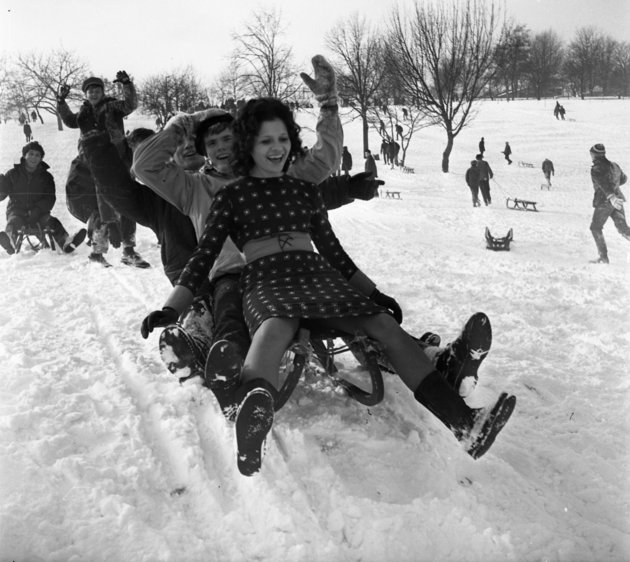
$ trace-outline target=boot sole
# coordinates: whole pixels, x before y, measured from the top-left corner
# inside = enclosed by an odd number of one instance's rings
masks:
[[[261,388],[256,388],[247,394],[239,407],[236,419],[237,465],[240,472],[246,476],[251,476],[260,470],[264,453],[266,438],[273,424],[274,418],[274,400],[269,392]]]
[[[496,438],[511,416],[515,408],[516,402],[516,397],[503,392],[488,416],[484,419],[482,427],[479,434],[467,451],[472,458],[478,459],[488,451],[494,442]]]
[[[492,331],[490,321],[486,314],[479,312],[473,315],[467,322],[462,333],[463,335],[463,340],[462,344],[467,348],[467,354],[463,359],[460,367],[458,371],[455,375],[449,373],[447,379],[455,389],[457,389],[462,397],[468,396],[472,391],[476,385],[478,378],[478,369],[490,350],[492,341]],[[462,388],[462,382],[467,379],[471,379],[470,388]]]
[[[9,255],[13,255],[16,253],[15,249],[14,249],[9,236],[6,232],[2,231],[4,232],[0,232],[0,246],[2,246]]]
[[[182,327],[178,325],[176,326],[169,326],[162,331],[159,340],[159,349],[161,357],[169,371],[174,374],[181,369],[190,368],[190,373],[187,377],[183,377],[183,380],[196,376],[203,376],[203,362],[199,361],[197,347],[190,337]]]
[[[87,233],[86,229],[81,229],[76,233],[70,241],[63,246],[63,253],[71,253],[85,240]]]

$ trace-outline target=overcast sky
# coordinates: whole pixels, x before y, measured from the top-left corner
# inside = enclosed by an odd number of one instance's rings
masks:
[[[113,78],[117,70],[124,69],[138,79],[163,71],[170,71],[191,65],[202,79],[209,80],[225,68],[228,55],[234,46],[232,36],[253,11],[261,6],[280,8],[286,29],[286,39],[293,47],[296,62],[308,71],[310,56],[319,53],[326,54],[323,35],[341,20],[358,11],[375,22],[384,21],[395,4],[395,0],[268,0],[264,3],[252,0],[99,0],[0,0],[0,50],[7,52],[47,51],[60,47],[74,52],[90,66],[93,73]],[[628,40],[630,25],[630,0],[497,0],[497,5],[517,22],[526,24],[534,33],[552,28],[565,40],[570,40],[577,28],[592,24],[618,40]],[[412,5],[413,0],[397,0],[400,6]]]

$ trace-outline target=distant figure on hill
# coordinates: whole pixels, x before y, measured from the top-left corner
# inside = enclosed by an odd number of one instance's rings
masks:
[[[395,125],[397,136],[400,137],[402,140],[403,133],[403,129],[401,125],[400,124],[396,124],[396,127]]]
[[[394,167],[399,165],[398,159],[398,155],[400,150],[400,145],[396,142],[392,140],[388,145],[388,159],[392,169],[394,169]]]
[[[348,147],[344,145],[342,153],[342,170],[346,176],[348,176],[353,164],[352,157],[347,148]]]
[[[473,207],[481,206],[478,195],[479,193],[479,170],[477,166],[477,160],[472,160],[470,163],[470,168],[466,171],[465,178],[466,182],[470,189],[472,195],[472,199]]]
[[[384,163],[387,164],[389,163],[389,145],[388,141],[384,138],[381,143],[380,152],[383,158]]]
[[[594,211],[590,228],[596,244],[599,257],[591,262],[609,264],[607,248],[603,233],[603,227],[610,216],[619,233],[626,239],[630,241],[630,228],[626,221],[623,205],[625,198],[619,186],[626,184],[627,177],[617,163],[609,161],[606,157],[605,145],[601,144],[596,144],[590,148],[590,154],[593,164],[591,168],[591,176],[594,192],[593,205]]]
[[[512,163],[512,159],[511,161],[510,157],[512,150],[510,146],[508,141],[507,143],[506,141],[505,146],[503,153],[505,157],[505,159],[508,163],[510,166]]]
[[[24,124],[23,128],[24,136],[25,134],[25,139],[27,143],[31,141],[32,139],[32,129],[29,123],[28,122]]]
[[[485,142],[484,137],[481,137],[478,147],[479,149],[479,153],[483,156],[484,153],[486,149],[485,148]]]
[[[556,101],[556,104],[554,108],[554,115],[557,120],[559,119],[560,114],[560,110],[561,106],[559,103],[559,101]]]
[[[491,204],[491,200],[489,180],[493,178],[493,173],[488,163],[484,160],[482,154],[477,154],[476,158],[479,177],[479,188],[481,192],[484,203],[486,206]]]
[[[31,113],[31,119],[34,123],[35,122],[37,118],[37,114],[34,109]]]
[[[365,150],[365,172],[370,173],[370,178],[374,179],[378,178],[377,166],[373,157],[370,150]]]
[[[551,186],[551,182],[550,177],[555,174],[554,166],[552,161],[548,159],[545,159],[542,164],[542,170],[547,183],[548,190]]]
[[[565,120],[565,115],[566,111],[564,107],[565,106],[560,105],[559,112],[560,116],[562,120]]]

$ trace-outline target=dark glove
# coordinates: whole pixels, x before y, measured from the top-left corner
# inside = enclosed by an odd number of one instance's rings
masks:
[[[121,70],[116,73],[116,77],[114,81],[113,80],[114,83],[118,82],[124,85],[125,84],[129,84],[131,81],[129,76],[126,71],[122,70]]]
[[[111,245],[115,248],[120,248],[122,241],[122,237],[118,223],[114,222],[110,222],[107,226],[108,239]]]
[[[375,197],[378,187],[385,184],[385,182],[381,180],[372,178],[371,172],[362,172],[352,176],[349,181],[348,186],[348,195],[353,198],[364,200],[370,200]]]
[[[370,297],[375,303],[387,309],[398,323],[401,324],[403,320],[403,314],[401,309],[396,300],[389,296],[382,293],[377,289],[374,289]]]
[[[67,84],[63,84],[60,88],[59,92],[57,96],[57,100],[59,103],[63,103],[70,92],[70,88]]]
[[[337,90],[335,73],[332,67],[324,57],[320,55],[316,55],[311,60],[313,67],[315,78],[311,78],[308,74],[301,72],[300,76],[304,82],[314,94],[320,105],[333,105],[337,104]]]
[[[179,316],[176,310],[170,307],[165,307],[160,310],[157,310],[150,313],[145,317],[141,325],[141,334],[144,339],[148,338],[148,335],[157,327],[167,326],[175,323]]]

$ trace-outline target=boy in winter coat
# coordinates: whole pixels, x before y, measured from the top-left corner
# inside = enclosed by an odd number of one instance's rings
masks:
[[[348,176],[353,164],[352,157],[347,148],[348,147],[344,145],[342,155],[342,169],[345,176]]]
[[[479,193],[479,171],[477,165],[477,160],[470,161],[470,168],[466,171],[465,178],[466,182],[470,189],[472,195],[472,199],[473,207],[481,206],[478,195]]]
[[[27,228],[50,229],[57,245],[67,253],[72,252],[85,238],[86,232],[83,228],[73,236],[69,235],[59,220],[50,214],[56,200],[54,179],[48,170],[49,166],[43,161],[44,149],[38,142],[34,141],[23,146],[21,161],[4,175],[0,184],[0,201],[9,198],[6,214],[7,221],[6,232],[0,232],[0,244],[10,255],[18,251],[17,242],[20,232]]]
[[[373,157],[370,150],[365,150],[365,165],[364,169],[366,173],[370,174],[370,177],[374,178],[378,178],[377,166]]]
[[[550,189],[551,185],[550,177],[555,174],[554,166],[551,160],[545,159],[542,164],[542,170],[545,178],[547,182],[547,188]]]
[[[81,142],[79,140],[79,155],[72,161],[66,185],[67,202],[70,212],[78,219],[87,223],[92,246],[90,260],[107,267],[110,265],[103,256],[107,251],[110,243],[115,247],[123,246],[122,264],[143,268],[151,267],[135,250],[136,223],[125,217],[120,218],[106,203],[100,195],[98,182],[94,181],[85,162]],[[93,123],[94,127],[108,133],[120,156],[130,167],[131,163],[131,155],[125,140],[125,133],[123,119],[137,108],[137,97],[134,85],[125,71],[118,71],[114,82],[121,83],[123,91],[123,100],[105,96],[103,80],[97,77],[89,77],[83,82],[82,89],[87,97],[77,115],[71,111],[65,100],[69,92],[68,86],[62,87],[57,100],[57,109],[64,124],[70,128],[79,128],[78,117],[82,114]]]
[[[610,216],[618,231],[625,239],[630,240],[630,228],[626,221],[623,204],[626,200],[620,189],[620,185],[625,185],[627,177],[618,164],[607,159],[604,144],[596,144],[590,148],[590,154],[593,164],[591,168],[591,177],[593,184],[594,194],[593,203],[594,211],[590,228],[595,241],[599,256],[591,263],[609,263],[606,243],[603,234],[603,227]]]
[[[491,204],[491,200],[489,180],[493,178],[493,173],[488,163],[483,159],[483,155],[477,154],[476,158],[479,177],[479,188],[481,192],[484,203],[486,206]]]

